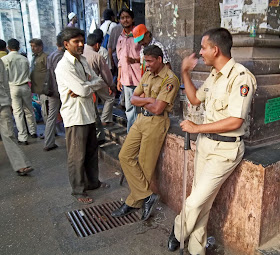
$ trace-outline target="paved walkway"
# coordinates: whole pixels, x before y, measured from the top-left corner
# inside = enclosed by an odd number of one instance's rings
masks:
[[[70,194],[71,190],[68,179],[66,164],[66,152],[64,135],[57,138],[58,150],[43,152],[43,140],[29,138],[30,144],[22,147],[30,159],[35,170],[29,176],[19,177],[11,168],[2,143],[0,141],[0,185],[1,189],[0,196],[0,255],[42,255],[63,254],[126,255],[159,255],[172,254],[166,250],[167,237],[172,225],[175,213],[160,203],[151,219],[147,223],[140,222],[105,231],[88,237],[82,238],[77,237],[66,217],[65,212],[81,208],[84,206],[77,203]],[[90,193],[94,199],[94,203],[85,207],[93,206],[98,204],[125,199],[128,194],[128,189],[126,181],[123,187],[119,185],[120,174],[112,167],[104,162],[100,162],[100,173],[101,181],[105,181],[112,186],[108,189],[100,189]]]

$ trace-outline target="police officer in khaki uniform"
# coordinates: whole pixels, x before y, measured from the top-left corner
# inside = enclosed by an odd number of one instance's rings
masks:
[[[151,191],[150,186],[152,176],[154,172],[159,154],[164,140],[170,124],[168,113],[172,110],[174,101],[179,88],[179,80],[175,75],[163,62],[163,52],[158,46],[152,45],[144,48],[144,57],[149,71],[145,72],[131,99],[131,103],[136,106],[141,107],[141,111],[129,132],[121,150],[119,156],[120,162],[130,188],[131,192],[123,205],[112,213],[112,216],[117,217],[123,216],[142,206],[143,210],[142,220],[147,220],[152,212],[154,206],[160,197]]]
[[[184,229],[184,239],[189,238],[188,250],[192,254],[204,255],[207,238],[207,224],[211,207],[214,200],[221,186],[240,162],[243,156],[245,147],[242,138],[248,123],[246,119],[250,108],[251,101],[256,89],[256,81],[254,76],[243,66],[237,63],[231,57],[232,37],[228,30],[221,28],[217,28],[205,32],[202,38],[200,54],[201,54],[206,65],[213,67],[209,76],[203,85],[197,90],[191,81],[189,72],[196,66],[197,60],[194,54],[184,59],[182,65],[182,77],[184,81],[187,96],[190,102],[194,105],[198,105],[202,102],[205,102],[206,113],[205,114],[204,124],[198,125],[190,121],[186,120],[180,124],[183,131],[191,133],[199,133],[197,141],[195,160],[195,171],[192,192],[185,202]],[[168,241],[168,249],[173,252],[179,247],[179,243],[181,231],[181,214],[176,217],[174,227]]]

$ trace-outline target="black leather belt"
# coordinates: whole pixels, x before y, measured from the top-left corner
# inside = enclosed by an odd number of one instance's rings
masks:
[[[141,106],[140,111],[143,115],[148,117],[151,116],[164,116],[164,110],[162,113],[157,115],[152,113],[148,111],[142,107]]]
[[[208,138],[212,140],[219,141],[228,142],[232,142],[241,141],[243,138],[243,136],[237,137],[232,137],[222,136],[217,134],[207,133],[202,134],[204,135]]]

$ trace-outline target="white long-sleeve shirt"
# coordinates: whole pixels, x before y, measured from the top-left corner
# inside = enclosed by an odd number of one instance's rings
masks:
[[[105,86],[104,81],[95,74],[88,65],[86,59],[82,56],[80,56],[80,60],[71,55],[68,51],[65,51],[64,55],[57,65],[55,71],[60,97],[62,104],[60,111],[65,127],[69,127],[77,125],[85,125],[90,124],[95,122],[96,116],[92,93],[100,89]],[[68,94],[69,90],[75,93],[79,97],[73,98]]]

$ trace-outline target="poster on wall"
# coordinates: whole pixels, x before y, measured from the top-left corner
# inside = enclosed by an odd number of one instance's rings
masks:
[[[244,12],[246,12],[248,14],[258,14],[263,13],[264,15],[267,11],[268,5],[268,1],[266,0],[253,0],[252,3],[248,4],[249,5],[244,5]]]
[[[278,7],[279,5],[279,0],[270,0],[269,2],[269,6],[272,7]]]
[[[244,4],[244,0],[223,0],[223,3],[220,3],[221,26],[228,29],[232,32],[237,31],[242,25],[242,13]]]

